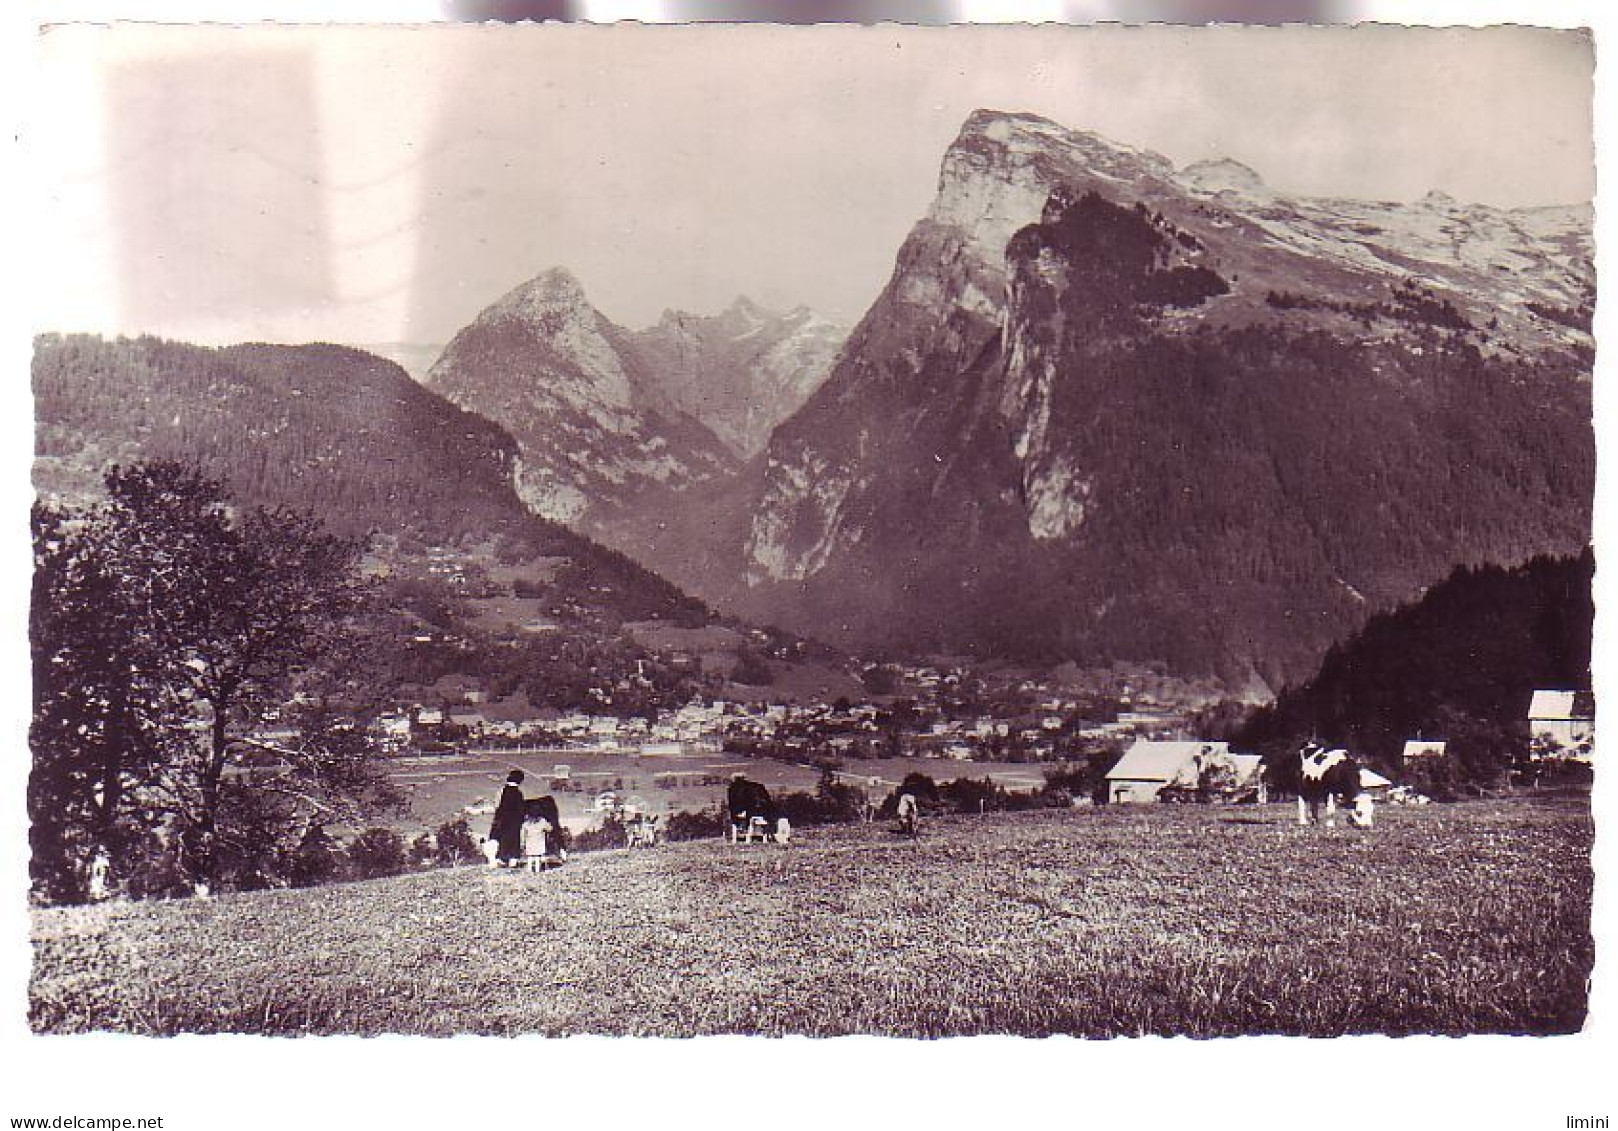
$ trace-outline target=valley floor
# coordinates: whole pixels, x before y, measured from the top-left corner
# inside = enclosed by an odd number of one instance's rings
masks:
[[[317,889],[232,895],[201,901],[35,911],[31,1022],[36,1031],[492,1034],[885,1034],[917,1038],[986,1033],[1046,1035],[1568,1032],[1582,1027],[1594,950],[1590,934],[1592,825],[1586,796],[1548,796],[1380,811],[1375,832],[1296,828],[1291,807],[1125,807],[934,820],[914,843],[879,825],[804,830],[792,846],[698,842],[586,855],[538,876],[467,868]]]

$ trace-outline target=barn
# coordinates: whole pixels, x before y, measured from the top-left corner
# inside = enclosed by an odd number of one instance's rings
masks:
[[[1412,739],[1405,742],[1402,753],[1401,764],[1408,765],[1412,762],[1428,758],[1441,758],[1447,755],[1447,743],[1443,741]]]
[[[1227,743],[1192,740],[1160,740],[1138,739],[1106,774],[1107,798],[1110,803],[1151,803],[1156,801],[1161,790],[1170,785],[1195,786],[1202,768],[1211,763],[1236,764]]]

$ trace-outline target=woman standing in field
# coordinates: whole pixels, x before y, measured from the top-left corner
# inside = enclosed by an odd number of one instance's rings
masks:
[[[526,803],[521,787],[525,773],[520,769],[514,769],[509,773],[493,816],[489,837],[497,843],[497,864],[507,864],[521,859],[523,854],[522,837]]]

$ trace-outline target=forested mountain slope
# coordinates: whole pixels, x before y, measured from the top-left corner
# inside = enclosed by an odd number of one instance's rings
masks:
[[[1594,610],[1591,591],[1595,558],[1589,550],[1568,558],[1538,557],[1511,571],[1493,566],[1459,569],[1416,601],[1372,618],[1358,633],[1328,653],[1318,674],[1300,686],[1283,692],[1274,705],[1258,712],[1237,739],[1248,746],[1275,754],[1311,737],[1346,745],[1398,773],[1404,741],[1418,737],[1448,742],[1458,777],[1484,782],[1493,781],[1528,752],[1527,712],[1536,689],[1588,690]]]
[[[33,372],[37,433],[35,487],[46,500],[80,503],[96,496],[107,467],[149,457],[194,461],[225,481],[244,505],[290,505],[316,512],[330,528],[349,536],[383,533],[407,546],[475,546],[510,559],[547,558],[561,599],[614,620],[655,616],[705,619],[701,606],[634,563],[528,511],[511,486],[517,446],[503,429],[444,400],[412,380],[397,365],[355,349],[330,345],[245,345],[213,349],[149,338],[110,341],[88,336],[44,335],[37,340]]]

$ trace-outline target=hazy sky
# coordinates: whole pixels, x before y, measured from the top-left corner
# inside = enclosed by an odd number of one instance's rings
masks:
[[[573,269],[598,307],[630,327],[652,322],[666,306],[707,313],[742,293],[781,309],[801,302],[852,323],[887,279],[898,244],[933,196],[940,156],[974,107],[1025,110],[1165,154],[1179,164],[1220,155],[1241,159],[1281,190],[1403,201],[1436,187],[1458,198],[1507,206],[1585,201],[1592,197],[1591,46],[1582,34],[1519,30],[1075,28],[692,28],[554,26],[320,29],[68,28],[44,36],[27,145],[44,194],[34,322],[37,328],[157,333],[206,342],[248,339],[441,342],[508,288],[556,264]]]

